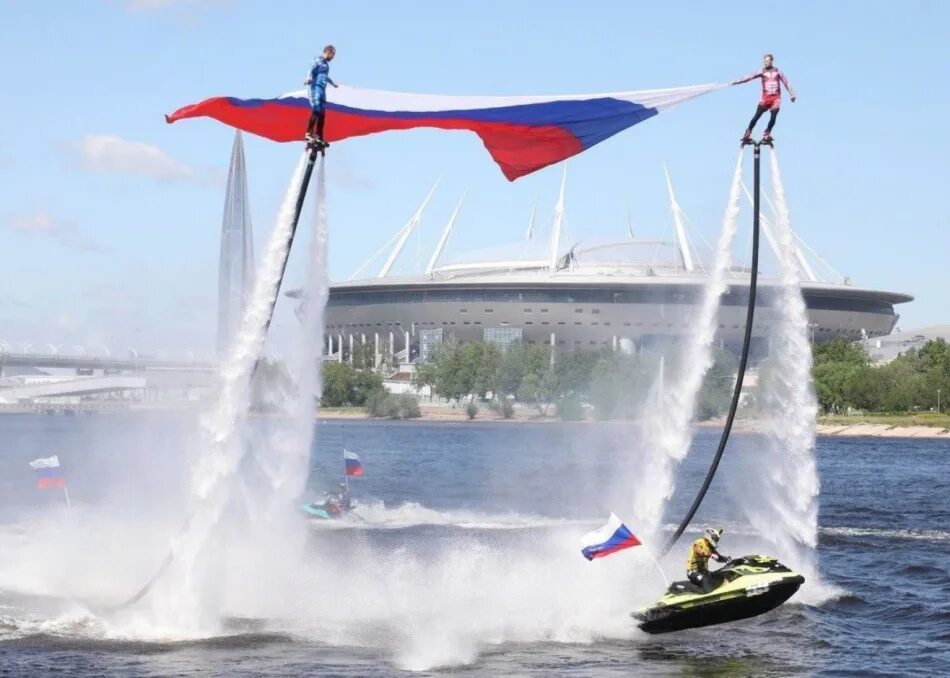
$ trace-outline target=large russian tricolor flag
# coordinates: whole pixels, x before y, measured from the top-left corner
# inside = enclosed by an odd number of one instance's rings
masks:
[[[602,94],[551,96],[463,96],[421,95],[342,86],[327,90],[326,138],[330,143],[353,137],[387,131],[418,128],[465,130],[476,133],[508,179],[512,180],[573,156],[636,124],[644,121],[673,106],[726,86],[720,83],[685,87]],[[280,142],[303,141],[310,112],[306,90],[267,99],[242,99],[231,97],[215,97],[182,108],[165,117],[169,123],[188,118],[207,116],[234,127]]]
[[[615,514],[611,513],[608,523],[602,527],[585,535],[581,538],[582,554],[587,560],[603,557],[624,549],[640,545],[641,543],[638,539],[622,522]]]

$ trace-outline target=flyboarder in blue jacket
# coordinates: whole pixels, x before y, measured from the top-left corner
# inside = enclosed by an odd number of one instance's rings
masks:
[[[326,87],[328,83],[337,88],[337,84],[329,77],[329,63],[334,57],[336,51],[334,45],[327,45],[320,56],[315,59],[311,67],[309,76],[304,82],[309,88],[309,99],[311,107],[311,115],[307,127],[306,140],[311,143],[316,143],[323,146],[327,145],[323,138],[326,107]]]

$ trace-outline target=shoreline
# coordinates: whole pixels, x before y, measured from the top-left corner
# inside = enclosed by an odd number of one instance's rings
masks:
[[[355,421],[441,423],[474,424],[534,424],[538,425],[561,424],[590,425],[600,423],[636,423],[628,420],[610,420],[604,421],[588,418],[576,421],[563,421],[555,416],[542,417],[533,409],[517,407],[512,418],[506,419],[485,408],[480,408],[475,418],[470,420],[461,407],[421,404],[422,417],[404,420],[370,417],[363,408],[328,408],[315,411],[315,421]],[[832,417],[825,421],[818,419],[814,430],[817,437],[855,437],[950,440],[950,429],[941,423],[927,423],[916,421],[913,415],[891,417],[895,422],[874,421],[872,417],[854,417],[854,422],[842,417]],[[45,411],[29,408],[8,406],[0,408],[0,414],[32,414],[48,416],[69,416],[97,414],[110,415],[130,413],[183,411],[175,407],[154,407],[58,408]],[[733,430],[744,433],[752,433],[762,430],[755,421],[737,419]],[[721,430],[723,418],[695,423],[696,429]],[[259,413],[251,416],[280,416]]]
[[[817,421],[815,429],[817,437],[870,437],[950,440],[950,430],[940,425],[912,424],[906,425],[875,422],[856,417],[854,422],[842,423]],[[450,422],[478,424],[550,424],[565,423],[576,424],[623,423],[624,420],[609,420],[605,422],[591,419],[563,422],[555,416],[541,417],[535,412],[516,409],[515,416],[507,420],[489,411],[481,409],[476,417],[470,420],[462,408],[422,406],[422,417],[399,421],[416,422]],[[342,420],[395,421],[390,419],[370,417],[360,408],[330,408],[317,411],[317,420]],[[749,433],[761,430],[754,421],[737,420],[733,429],[739,432]],[[723,422],[722,418],[695,423],[696,429],[721,429]]]

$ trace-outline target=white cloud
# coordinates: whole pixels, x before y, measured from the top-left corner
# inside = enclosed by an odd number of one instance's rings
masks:
[[[141,142],[127,140],[115,135],[105,134],[88,134],[77,143],[67,144],[74,161],[80,168],[91,171],[142,176],[165,182],[175,182],[208,183],[211,177],[207,170],[200,170],[172,158],[157,146]]]
[[[85,234],[73,223],[55,218],[45,211],[41,210],[30,214],[8,215],[5,220],[7,227],[14,231],[30,237],[50,237],[66,247],[86,251],[103,252],[107,249],[99,242]]]

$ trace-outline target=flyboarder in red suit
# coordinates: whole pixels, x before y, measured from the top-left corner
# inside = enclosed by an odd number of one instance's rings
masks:
[[[775,124],[781,103],[781,89],[783,84],[788,91],[792,102],[796,101],[796,96],[793,89],[784,75],[779,69],[773,66],[773,54],[765,54],[763,68],[748,76],[730,83],[734,85],[745,83],[757,78],[761,79],[762,91],[762,97],[758,104],[755,114],[751,120],[747,129],[741,139],[742,144],[748,143],[751,137],[752,131],[759,119],[766,111],[770,111],[770,119],[762,139],[763,143],[771,143],[772,139],[771,132]]]

